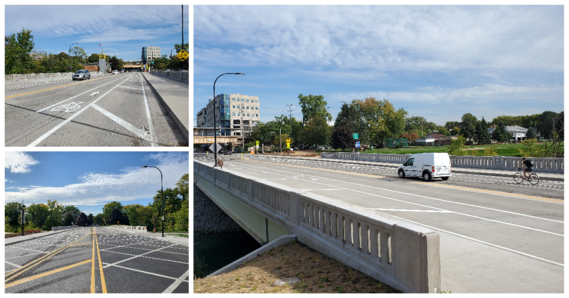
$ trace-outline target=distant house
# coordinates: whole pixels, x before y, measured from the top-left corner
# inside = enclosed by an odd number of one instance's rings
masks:
[[[527,139],[526,138],[526,136],[528,129],[518,126],[505,126],[506,131],[512,135],[512,140],[518,141]],[[492,134],[495,129],[496,128],[489,128],[488,130],[489,134]]]

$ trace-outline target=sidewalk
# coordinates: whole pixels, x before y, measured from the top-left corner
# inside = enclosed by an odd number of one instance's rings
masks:
[[[151,88],[160,100],[166,109],[178,128],[186,138],[186,141],[189,141],[189,92],[189,84],[169,79],[143,72],[142,74]]]
[[[264,155],[260,154],[259,156],[271,157],[280,158],[286,158],[306,160],[317,160],[342,163],[357,164],[376,165],[396,168],[401,164],[397,163],[375,162],[363,161],[345,160],[324,158],[318,157],[304,157],[272,155]],[[513,177],[515,171],[494,170],[490,169],[471,168],[459,167],[453,167],[452,172],[454,173],[497,176],[506,177]],[[560,173],[555,173],[539,172],[539,170],[536,170],[540,178],[548,180],[557,181],[564,181],[564,174]],[[255,156],[248,155],[247,158],[255,158]],[[393,175],[396,175],[395,171]]]
[[[68,231],[70,231],[70,229],[66,229],[68,230],[53,231],[38,233],[29,235],[14,237],[9,238],[5,238],[5,245],[10,245],[26,241],[49,236],[60,233]]]
[[[112,228],[108,226],[107,228],[118,230],[125,232],[153,238],[160,240],[171,242],[182,245],[189,246],[189,238],[182,237],[176,236],[172,236],[166,235],[170,232],[165,232],[165,237],[162,237],[162,233],[154,233],[137,230]],[[184,233],[171,233],[174,234],[186,234]]]

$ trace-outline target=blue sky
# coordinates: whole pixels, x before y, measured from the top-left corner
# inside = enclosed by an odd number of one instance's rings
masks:
[[[102,43],[106,53],[127,60],[140,60],[142,47],[149,46],[161,46],[161,54],[170,55],[171,50],[175,55],[174,44],[181,44],[182,34],[182,14],[180,5],[148,6],[120,5],[77,5],[73,6],[65,5],[6,5],[5,10],[5,34],[9,35],[19,32],[24,28],[32,30],[36,49],[56,54],[63,52],[68,53],[71,44],[76,43],[86,51],[87,55],[100,52]],[[184,43],[189,43],[189,11],[188,6],[184,4]]]
[[[468,113],[490,120],[499,115],[530,115],[548,110],[559,112],[564,109],[564,18],[563,5],[551,6],[194,6],[194,117],[212,95],[212,85],[218,75],[227,72],[244,72],[245,76],[227,75],[219,79],[216,85],[216,93],[237,93],[260,96],[261,121],[266,122],[281,114],[288,115],[287,104],[293,104],[293,117],[302,118],[297,98],[299,94],[324,95],[334,120],[343,102],[369,97],[386,98],[397,108],[403,108],[412,116],[424,116],[427,120],[443,125],[447,121],[460,121],[463,114]]]
[[[138,204],[147,205],[160,188],[160,172],[153,168],[140,168],[145,165],[151,165],[160,168],[164,176],[164,189],[176,187],[175,183],[185,174],[189,173],[189,156],[187,152],[5,152],[5,201],[24,201],[26,205],[37,203],[46,203],[48,199],[55,200],[62,204],[76,206],[83,212],[97,214],[102,212],[103,205],[112,201],[119,201],[123,205]]]

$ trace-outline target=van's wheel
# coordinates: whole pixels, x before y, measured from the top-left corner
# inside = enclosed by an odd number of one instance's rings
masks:
[[[424,172],[423,175],[423,179],[426,181],[430,181],[431,179],[431,174],[428,172]]]
[[[449,179],[449,177],[442,177],[442,180],[446,180],[445,181]]]
[[[399,178],[405,178],[405,174],[403,170],[399,170],[398,174],[399,176]]]

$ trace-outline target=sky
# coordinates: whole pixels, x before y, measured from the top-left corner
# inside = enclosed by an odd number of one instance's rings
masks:
[[[5,152],[5,202],[22,201],[28,206],[35,203],[47,203],[47,199],[66,205],[74,205],[87,215],[102,213],[102,209],[105,204],[114,201],[119,201],[123,206],[133,204],[148,205],[160,189],[160,172],[153,168],[141,168],[146,165],[158,167],[163,172],[163,185],[164,189],[176,187],[176,183],[185,174],[189,173],[189,154],[185,152],[55,152]]]
[[[68,53],[70,46],[74,43],[85,50],[88,56],[94,53],[99,53],[103,47],[106,54],[127,60],[141,60],[142,47],[155,46],[161,47],[161,55],[175,53],[174,44],[182,44],[182,10],[180,5],[148,6],[120,5],[77,5],[73,6],[65,5],[6,5],[5,10],[5,35],[21,32],[22,28],[32,30],[36,50],[41,50],[51,53],[58,54],[62,52]],[[184,43],[189,43],[189,11],[188,6],[184,4]]]
[[[564,13],[561,5],[537,6],[254,6],[202,6],[194,6],[194,117],[213,95],[213,82],[219,74],[230,72],[242,72],[245,76],[225,75],[216,82],[216,93],[255,95],[259,97],[261,122],[267,122],[282,114],[289,115],[287,104],[293,104],[293,118],[302,119],[298,95],[323,95],[335,120],[343,102],[370,97],[389,100],[396,108],[404,108],[410,116],[421,116],[442,126],[448,121],[459,121],[466,112],[489,121],[500,115],[515,116],[537,114],[547,110],[558,112],[564,110]]]

